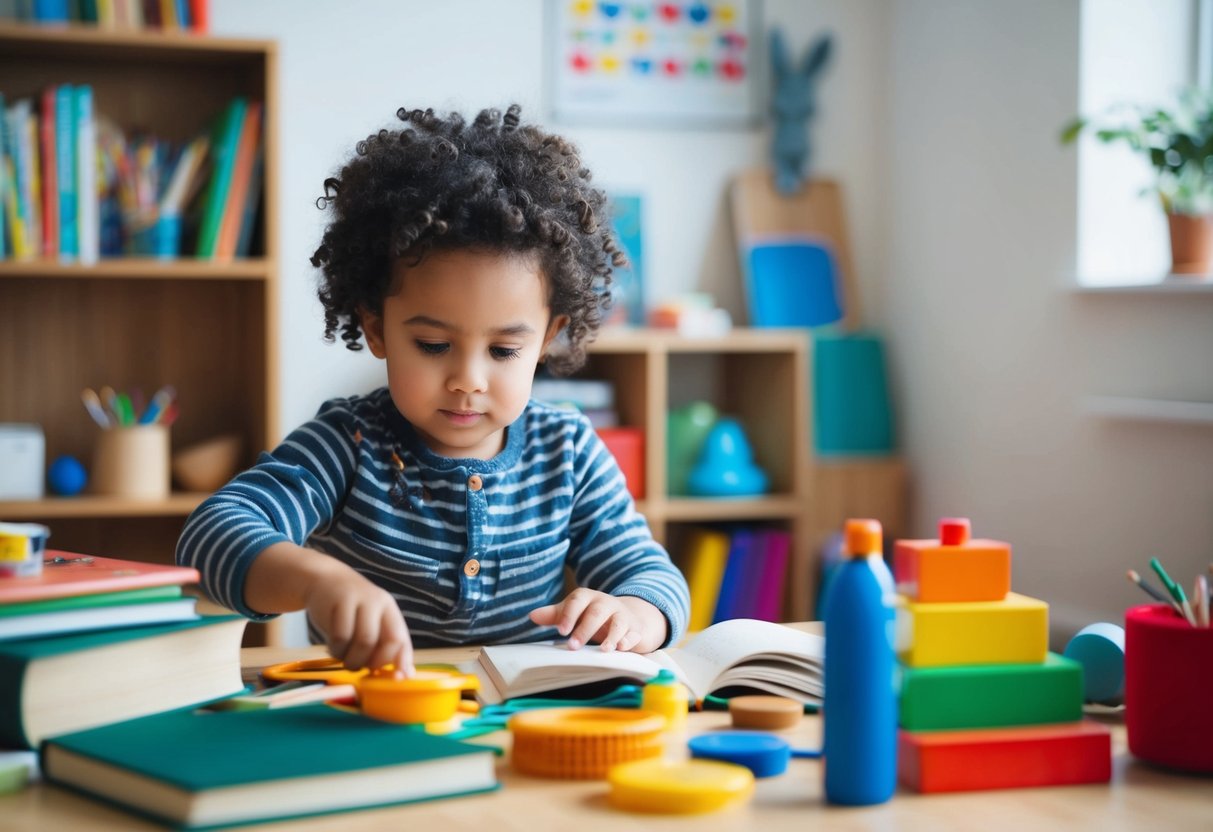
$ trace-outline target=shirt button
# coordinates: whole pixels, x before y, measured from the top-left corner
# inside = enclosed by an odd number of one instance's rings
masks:
[[[483,483],[482,478],[478,475],[474,475],[469,476],[467,483],[469,490],[473,491],[473,492],[481,490]]]
[[[465,564],[463,570],[465,575],[469,577],[475,577],[480,572],[480,564],[478,560],[474,559],[470,559]]]

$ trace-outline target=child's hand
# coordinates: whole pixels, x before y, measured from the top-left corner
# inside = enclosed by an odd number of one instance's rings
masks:
[[[325,635],[328,647],[334,657],[341,659],[347,669],[376,668],[391,664],[410,677],[413,671],[413,650],[408,630],[396,601],[389,593],[342,564],[343,568],[326,570],[326,574],[312,582],[304,597],[305,607],[310,618]]]
[[[576,649],[591,641],[599,642],[603,651],[619,650],[646,653],[658,649],[666,638],[668,626],[664,615],[654,606],[648,602],[632,596],[615,596],[585,588],[577,588],[559,603],[538,608],[530,612],[529,617],[535,623],[542,626],[555,626],[562,636],[568,636],[568,647]]]

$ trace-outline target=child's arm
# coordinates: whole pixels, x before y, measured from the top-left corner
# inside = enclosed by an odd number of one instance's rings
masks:
[[[389,663],[411,675],[413,665],[411,640],[399,607],[393,596],[341,562],[322,553],[288,542],[271,544],[257,556],[249,568],[244,587],[244,602],[250,608],[265,613],[280,613],[306,609],[310,621],[324,633],[331,655],[342,660],[346,668],[380,667]]]
[[[570,521],[570,551],[568,560],[579,588],[558,604],[532,611],[533,622],[553,625],[579,644],[598,640],[604,648],[648,652],[680,640],[689,619],[689,592],[684,575],[672,563],[668,554],[653,538],[646,520],[637,511],[616,461],[584,417],[577,422],[574,453],[574,490]]]

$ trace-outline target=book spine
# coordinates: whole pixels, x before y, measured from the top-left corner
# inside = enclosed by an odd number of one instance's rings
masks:
[[[788,532],[776,529],[763,531],[759,536],[761,542],[760,577],[754,618],[775,622],[782,621],[782,594],[785,583],[785,574],[790,545],[790,536]]]
[[[59,234],[59,258],[61,262],[73,262],[79,253],[77,218],[77,196],[74,103],[74,91],[71,85],[64,84],[57,87],[55,112],[56,124],[56,172],[58,188]]]
[[[735,530],[731,537],[728,558],[721,584],[715,612],[713,617],[715,622],[727,620],[738,617],[744,603],[747,591],[747,563],[753,533],[751,529],[741,528]]]
[[[0,652],[0,748],[31,749],[28,736],[25,731],[22,709],[23,694],[27,669],[29,664],[27,660]]]
[[[79,252],[81,264],[91,265],[97,262],[99,255],[99,211],[96,172],[96,140],[92,86],[82,85],[75,88],[75,110],[77,129],[76,138],[77,160],[77,207]]]
[[[9,144],[7,111],[4,94],[0,91],[0,260],[5,259],[10,250],[7,238],[10,232],[10,228],[7,219],[7,200],[12,184],[9,174],[8,160],[10,153]]]
[[[209,30],[209,13],[208,0],[188,0],[190,25],[193,32],[204,33]]]
[[[51,86],[43,90],[41,104],[40,135],[39,133],[42,177],[42,188],[41,234],[38,242],[43,257],[50,259],[57,258],[59,253],[59,226],[56,142],[56,105],[57,87]]]
[[[216,249],[216,259],[230,261],[235,255],[240,228],[243,218],[243,209],[250,183],[254,158],[260,139],[262,102],[252,101],[248,104],[244,118],[232,178],[232,182],[222,215],[219,236]]]
[[[32,206],[32,150],[28,128],[32,104],[29,99],[19,99],[10,109],[8,115],[10,133],[14,138],[13,168],[15,185],[15,219],[13,237],[14,254],[20,260],[36,255],[37,240],[31,238]]]
[[[259,145],[255,157],[253,170],[251,175],[248,194],[243,207],[240,233],[236,249],[236,257],[245,258],[250,256],[251,252],[253,233],[256,224],[258,208],[262,198],[264,175],[264,158],[263,145]]]
[[[219,230],[228,192],[231,186],[232,174],[247,101],[243,98],[236,98],[228,106],[219,120],[212,146],[214,157],[214,168],[207,189],[202,220],[196,252],[198,257],[210,259],[215,257]]]

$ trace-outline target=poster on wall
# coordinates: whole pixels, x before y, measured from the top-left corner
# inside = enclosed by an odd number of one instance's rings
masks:
[[[548,83],[553,117],[561,122],[666,126],[749,126],[759,119],[756,72],[760,27],[759,0],[684,0],[680,2],[652,2],[648,0],[547,0]]]

